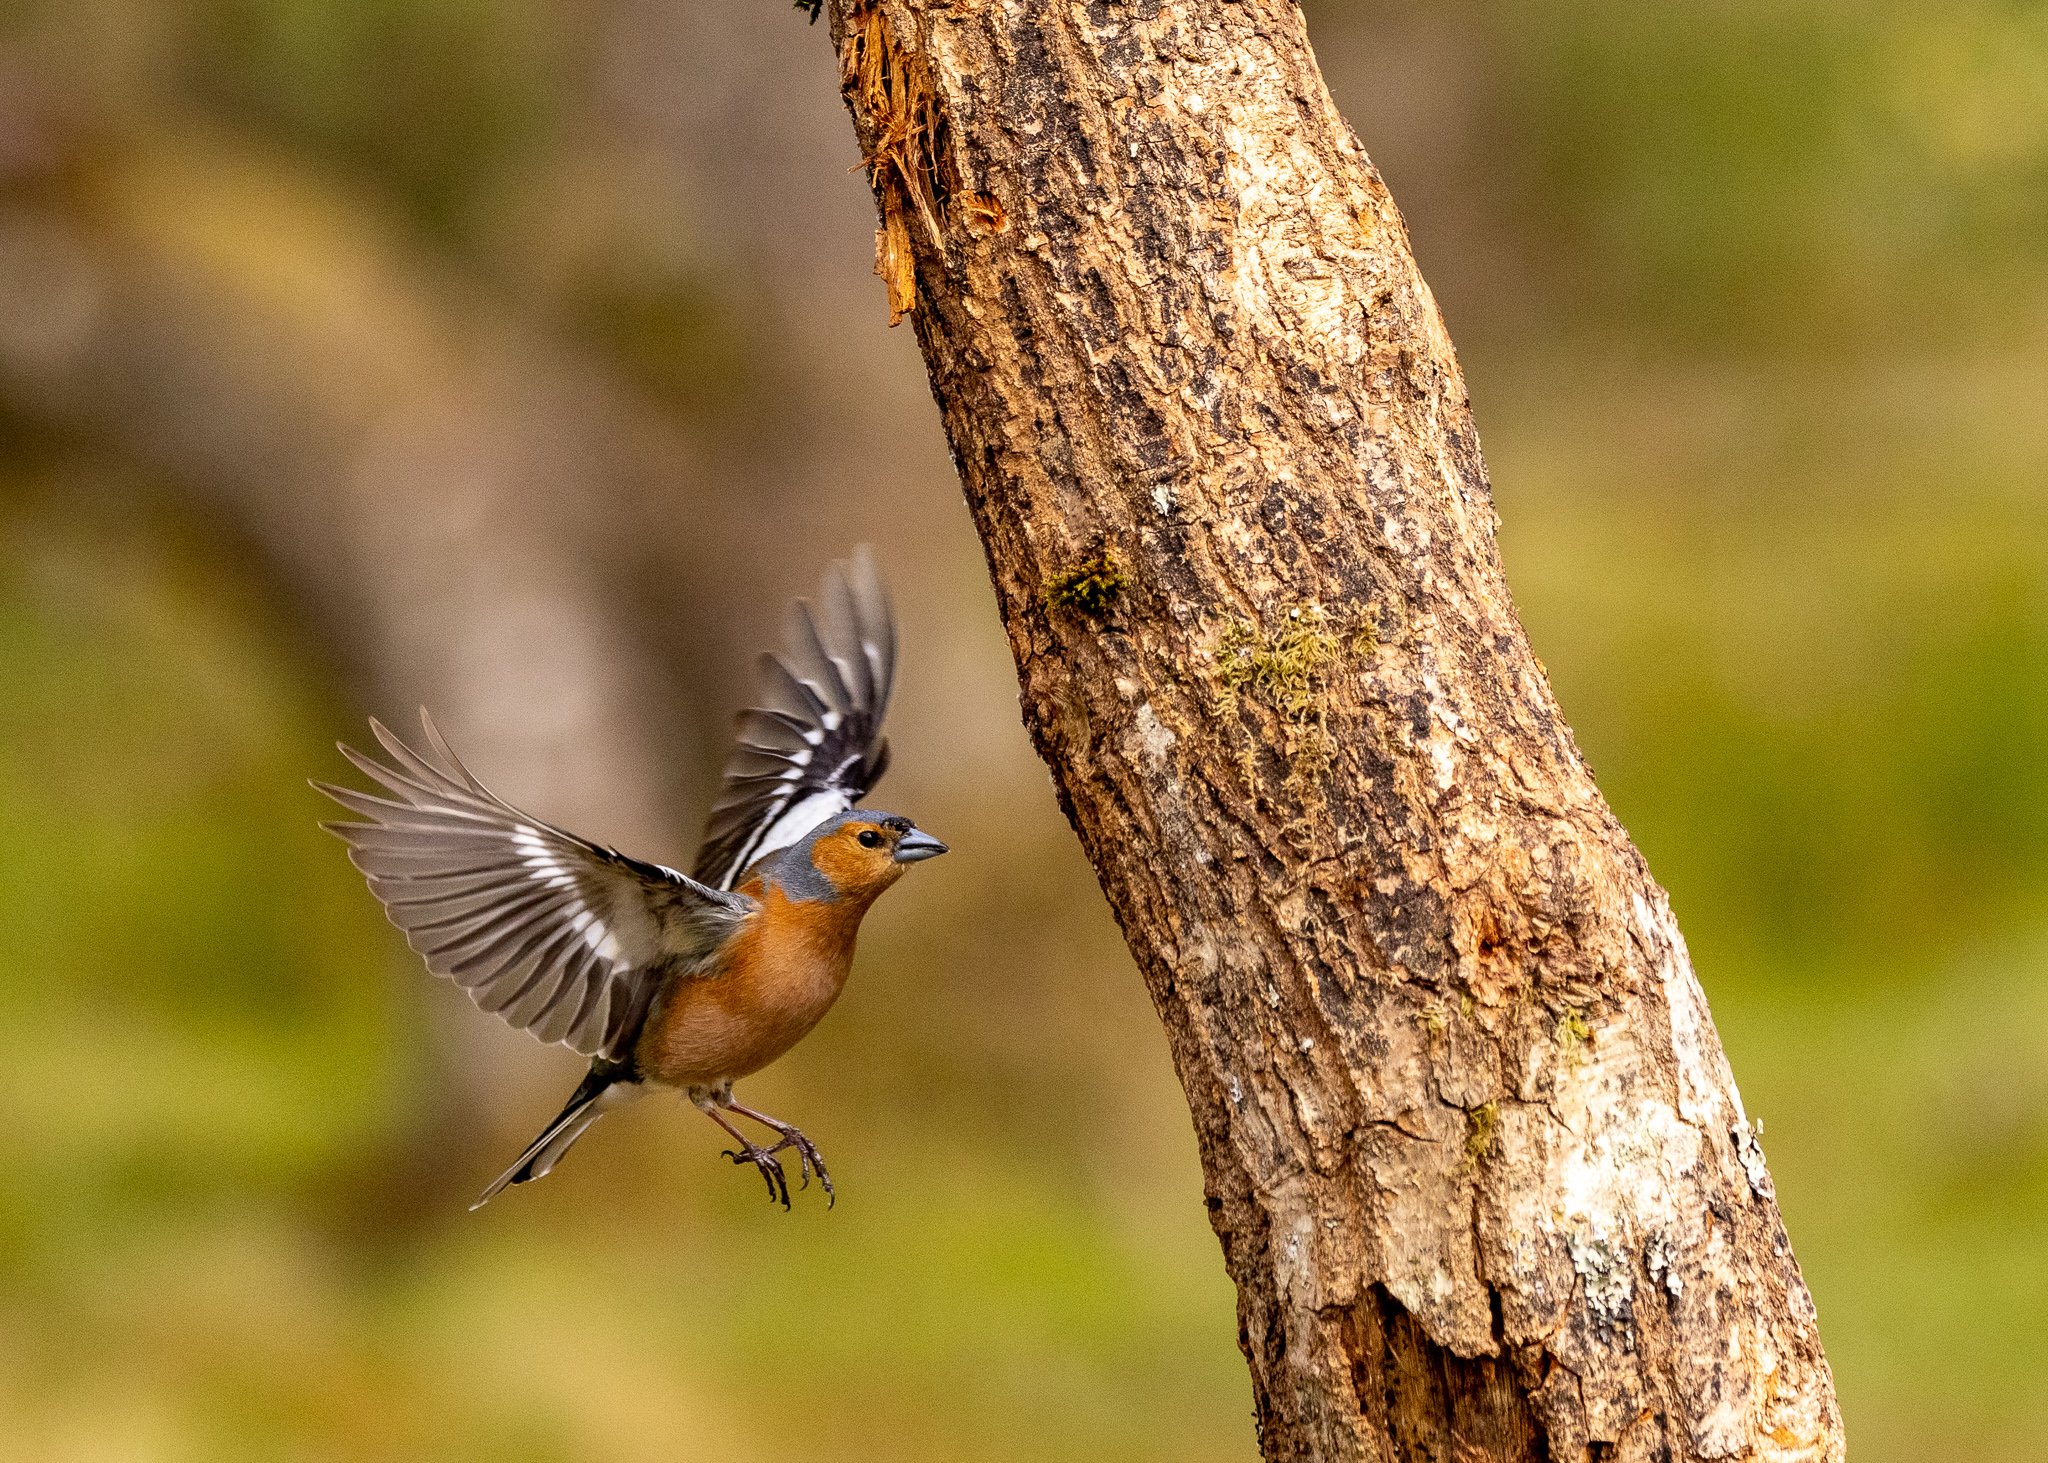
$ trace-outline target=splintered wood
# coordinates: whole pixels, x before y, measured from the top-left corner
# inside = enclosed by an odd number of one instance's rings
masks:
[[[862,5],[847,15],[841,48],[842,88],[850,104],[866,122],[866,167],[880,206],[875,269],[887,287],[892,328],[917,306],[915,264],[910,241],[909,215],[916,214],[933,249],[943,257],[946,242],[940,217],[954,190],[945,126],[925,55],[900,48],[880,7]],[[1000,221],[1000,206],[978,196],[972,203],[978,216]]]

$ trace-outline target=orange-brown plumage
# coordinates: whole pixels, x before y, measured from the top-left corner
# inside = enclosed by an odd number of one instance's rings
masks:
[[[646,1078],[674,1087],[704,1086],[749,1075],[784,1053],[815,1026],[838,996],[850,970],[858,917],[833,904],[795,904],[778,889],[764,893],[761,912],[736,936],[717,969],[680,980],[666,1002],[652,1014],[635,1052],[637,1065]]]
[[[775,1060],[815,1027],[836,1000],[850,972],[860,923],[873,901],[903,873],[888,847],[862,848],[860,832],[879,833],[877,825],[861,822],[843,825],[811,846],[809,862],[832,891],[824,897],[795,898],[771,876],[757,872],[737,889],[760,905],[722,949],[711,969],[679,979],[650,1016],[634,1053],[643,1077],[675,1088],[705,1087],[747,1076]]]

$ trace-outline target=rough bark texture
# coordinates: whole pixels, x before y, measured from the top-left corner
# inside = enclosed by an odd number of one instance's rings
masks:
[[[1496,555],[1494,511],[1459,366],[1387,190],[1326,92],[1292,0],[1109,4],[1003,0],[833,0],[830,26],[881,212],[877,257],[893,310],[912,319],[987,553],[1020,672],[1024,714],[1149,984],[1189,1100],[1239,1314],[1266,1457],[1337,1460],[1837,1459],[1844,1449],[1829,1371],[1773,1192],[1667,901],[1594,786],[1516,618]]]

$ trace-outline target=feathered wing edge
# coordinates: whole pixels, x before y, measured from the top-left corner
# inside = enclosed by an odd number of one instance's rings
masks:
[[[759,857],[797,842],[826,818],[854,806],[881,778],[888,766],[888,747],[882,729],[895,677],[898,642],[893,609],[869,548],[863,544],[849,560],[828,569],[816,607],[799,600],[789,611],[783,652],[759,659],[759,682],[763,703],[740,714],[737,740],[693,872],[704,884],[729,889]]]
[[[375,719],[370,723],[393,768],[342,745],[350,762],[394,796],[385,798],[315,780],[313,787],[370,821],[323,823],[350,845],[350,858],[430,970],[462,985],[480,1007],[547,1042],[561,1042],[589,1056],[617,1055],[631,1039],[664,959],[714,944],[750,907],[746,901],[696,883],[675,871],[629,858],[529,816],[493,794],[465,768],[422,710],[424,736],[439,762],[415,752]]]

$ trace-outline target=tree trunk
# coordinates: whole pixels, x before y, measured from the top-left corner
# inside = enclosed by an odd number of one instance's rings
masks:
[[[1368,1460],[1838,1459],[1844,1449],[1830,1375],[1766,1172],[1667,901],[1593,784],[1518,622],[1498,564],[1490,490],[1453,348],[1384,185],[1327,94],[1292,0],[1040,4],[1021,0],[831,0],[831,32],[881,214],[876,258],[894,314],[912,319],[1002,604],[1029,726],[1149,985],[1196,1123],[1212,1219],[1233,1276],[1265,1457]]]

